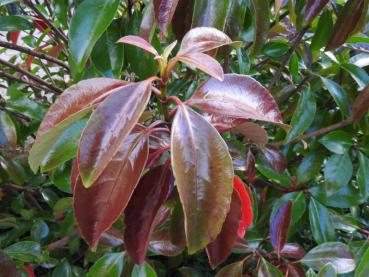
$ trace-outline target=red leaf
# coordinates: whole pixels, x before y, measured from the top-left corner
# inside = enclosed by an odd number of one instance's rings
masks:
[[[34,270],[32,266],[30,265],[23,265],[24,270],[27,272],[27,276],[30,277],[35,277]],[[10,276],[9,274],[8,276]]]
[[[235,74],[225,74],[223,83],[213,78],[203,83],[195,92],[191,98],[187,101],[189,105],[192,105],[208,113],[212,113],[234,118],[252,119],[265,121],[275,123],[282,124],[282,117],[278,107],[274,99],[267,89],[262,86],[259,82],[248,76]]]
[[[315,18],[326,5],[329,1],[330,0],[308,0],[307,4],[306,4],[304,17],[306,22],[308,22],[308,23]]]
[[[162,229],[155,231],[152,235],[149,244],[149,249],[158,255],[162,255],[171,257],[172,256],[176,256],[180,254],[184,249],[185,248],[176,245],[171,242],[169,236],[169,232],[167,228],[162,228]]]
[[[255,158],[249,147],[249,149],[246,158],[246,169],[244,173],[247,177],[248,177],[247,182],[252,182],[256,175],[255,164]]]
[[[290,277],[304,277],[306,276],[303,268],[301,265],[302,264],[294,264],[291,263],[287,264],[287,270],[288,274],[285,276]]]
[[[1,271],[0,276],[8,277],[20,277],[21,275],[18,271],[15,263],[1,250],[0,251],[0,267]],[[30,275],[30,276],[34,277],[34,275]],[[31,266],[32,272],[33,270]],[[28,271],[26,268],[25,269]]]
[[[300,245],[296,243],[289,243],[285,244],[280,252],[281,256],[283,256],[296,259],[298,260],[302,258],[306,253],[304,248]]]
[[[369,106],[369,86],[367,86],[359,95],[356,99],[353,105],[352,112],[352,116],[354,121],[358,121],[368,112]]]
[[[253,122],[246,122],[242,124],[235,128],[235,132],[236,131],[240,133],[244,136],[245,136],[245,140],[248,141],[248,139],[251,143],[262,144],[266,144],[268,141],[268,135],[264,128]]]
[[[20,31],[15,31],[13,32],[8,32],[8,38],[13,44],[17,44],[20,33]]]
[[[72,86],[64,91],[50,108],[46,114],[39,128],[37,135],[38,139],[51,129],[53,127],[74,114],[92,105],[101,102],[104,98],[101,96],[105,96],[113,90],[127,85],[127,82],[108,78],[94,78],[92,79],[84,80]]]
[[[276,250],[278,255],[279,255],[284,246],[287,241],[288,237],[288,232],[291,219],[292,202],[290,201],[285,201],[280,207],[276,213],[270,224],[270,237],[273,248]]]
[[[240,222],[239,227],[237,233],[239,238],[243,238],[245,235],[246,230],[251,226],[253,218],[253,214],[251,202],[249,195],[245,187],[245,185],[242,181],[238,176],[234,176],[234,188],[238,193],[241,200],[242,205],[241,209],[242,215],[242,219]]]
[[[88,243],[92,249],[95,249],[102,234],[112,226],[112,225],[122,213],[126,206],[140,178],[147,160],[148,150],[148,138],[145,133],[140,132],[131,134],[119,148],[117,153],[99,177],[93,184],[92,188],[86,189],[83,185],[79,177],[75,183],[73,202],[74,212],[82,235]],[[76,178],[76,166],[74,165],[71,176],[71,184]]]
[[[232,161],[226,144],[215,128],[208,123],[203,117],[185,105],[179,105],[172,126],[171,149],[171,155],[172,165],[178,191],[182,205],[185,219],[185,227],[186,239],[189,253],[193,253],[203,248],[216,238],[220,232],[229,210],[232,192],[233,172]]]
[[[235,128],[248,120],[245,119],[228,117],[224,116],[215,114],[203,114],[203,117],[221,133],[226,132]]]
[[[162,34],[165,34],[169,25],[172,20],[175,11],[179,0],[154,0],[154,8],[156,19],[157,21]]]
[[[266,145],[261,148],[262,152],[264,158],[274,171],[281,173],[286,169],[287,165],[287,161],[283,154],[280,152],[276,146],[268,145]]]
[[[146,107],[151,94],[151,82],[149,80],[138,83],[128,85],[117,90],[106,98],[102,104],[101,103],[92,114],[82,134],[79,145],[78,152],[78,165],[81,178],[85,187],[90,187],[103,171],[116,153],[135,125]]]
[[[126,250],[136,263],[141,264],[144,260],[149,243],[149,240],[154,227],[155,218],[161,206],[164,202],[166,200],[172,179],[172,175],[169,169],[169,162],[150,171],[145,174],[139,183],[125,211],[125,222],[124,239]]]
[[[149,168],[155,165],[161,158],[164,153],[164,152],[169,151],[170,147],[168,146],[164,146],[166,147],[161,147],[157,149],[153,149],[155,150],[151,153],[149,153],[149,155],[146,166],[144,167]],[[151,152],[151,149],[150,150]]]
[[[116,42],[120,43],[133,45],[135,46],[143,49],[151,53],[155,56],[159,56],[158,52],[156,50],[149,42],[142,38],[138,36],[133,35],[129,35],[121,38]]]
[[[237,238],[240,222],[242,218],[241,207],[242,203],[238,193],[233,190],[231,206],[224,223],[221,231],[217,238],[206,247],[206,251],[210,264],[213,269],[226,260],[230,254]]]

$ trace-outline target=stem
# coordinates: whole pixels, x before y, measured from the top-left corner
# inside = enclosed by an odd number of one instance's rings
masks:
[[[15,50],[20,52],[25,53],[32,56],[37,57],[40,59],[43,59],[53,63],[59,65],[68,70],[70,70],[69,69],[68,65],[67,65],[61,61],[53,57],[43,53],[37,52],[31,49],[14,44],[3,41],[0,41],[0,46],[5,48]]]
[[[2,64],[8,67],[13,69],[18,72],[21,73],[31,79],[48,88],[53,91],[57,93],[61,93],[64,91],[48,83],[42,79],[38,77],[33,75],[27,71],[13,64],[6,61],[7,60],[0,59],[0,64]]]
[[[162,106],[165,120],[168,121],[169,121],[170,118],[169,113],[168,103],[167,96],[167,86],[168,85],[165,84],[161,85],[161,93],[160,102]]]

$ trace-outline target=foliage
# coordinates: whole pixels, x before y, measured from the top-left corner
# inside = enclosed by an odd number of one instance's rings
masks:
[[[0,0],[0,74],[1,78],[0,121],[0,276],[326,276],[367,276],[369,271],[369,74],[369,49],[368,0],[274,0],[153,0],[137,1],[129,0],[35,1]]]

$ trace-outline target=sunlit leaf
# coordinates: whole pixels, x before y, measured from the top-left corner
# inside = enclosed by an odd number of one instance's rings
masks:
[[[160,29],[163,34],[165,34],[172,19],[177,6],[179,0],[155,0],[153,1],[154,5],[155,16],[158,23]]]

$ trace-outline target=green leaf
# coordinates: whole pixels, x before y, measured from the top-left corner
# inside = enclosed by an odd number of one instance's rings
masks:
[[[337,276],[336,271],[332,264],[330,263],[327,264],[319,270],[318,277],[335,277]]]
[[[8,148],[9,147],[11,148],[15,148],[17,143],[17,134],[15,124],[7,113],[3,111],[0,111],[0,147]]]
[[[97,276],[106,277],[120,277],[123,269],[124,260],[123,259],[123,253],[108,253],[110,254],[106,254],[95,262],[86,276],[87,277],[93,277]]]
[[[322,137],[319,141],[322,144],[330,151],[336,154],[343,154],[347,152],[350,148],[352,145],[352,136],[346,132],[342,131],[333,131]]]
[[[54,0],[54,8],[55,14],[58,19],[63,25],[67,27],[68,25],[68,2],[64,0]]]
[[[312,232],[314,238],[317,243],[320,244],[324,242],[333,241],[336,239],[335,231],[334,229],[332,220],[326,207],[321,204],[312,197],[309,204],[309,214],[310,228]]]
[[[349,104],[350,106],[350,101],[346,92],[342,89],[340,85],[333,81],[325,78],[321,76],[321,79],[323,83],[339,107],[343,117],[349,117],[350,113]]]
[[[270,15],[269,8],[269,1],[267,0],[252,0],[253,10],[254,14],[254,39],[253,50],[254,54],[257,54],[263,47],[266,41],[267,41],[270,23],[269,20]]]
[[[369,266],[368,268],[369,260],[369,248],[367,248],[367,249],[363,255],[361,260],[356,269],[355,273],[355,277],[364,277],[369,276]]]
[[[0,262],[1,276],[6,277],[8,276],[13,277],[20,277],[20,275],[18,271],[15,263],[1,250],[0,251]]]
[[[144,262],[141,266],[137,265],[134,266],[131,277],[157,277],[157,275],[153,268],[146,262]]]
[[[0,31],[8,31],[10,32],[24,30],[29,30],[33,28],[33,24],[28,20],[28,17],[16,15],[13,15],[9,16],[0,16]]]
[[[353,166],[350,157],[348,153],[344,153],[343,155],[333,154],[326,162],[324,171],[325,181],[325,185],[326,191],[328,196],[332,194],[348,184],[352,176],[353,170]]]
[[[95,44],[111,23],[117,10],[120,0],[84,0],[77,8],[73,16],[70,24],[69,37],[70,57],[71,61],[70,64],[76,73],[81,73],[88,59]]]
[[[42,220],[38,219],[39,220],[36,220],[32,226],[31,231],[31,236],[32,240],[40,242],[38,241],[40,241],[48,236],[49,232],[49,228],[47,224]]]
[[[356,180],[358,185],[361,198],[366,199],[369,197],[369,159],[360,152],[358,152],[359,163],[359,167],[357,171],[356,178]]]
[[[21,261],[27,263],[31,263],[36,261],[40,258],[42,254],[41,250],[41,246],[39,243],[32,241],[22,241],[11,245],[4,249],[4,252],[8,255],[13,259]]]
[[[271,213],[270,217],[270,221],[271,223],[274,218],[276,214],[276,213],[281,206],[281,204],[287,201],[291,201],[292,202],[291,215],[291,226],[292,226],[298,223],[298,222],[304,214],[306,209],[306,199],[304,193],[300,192],[293,192],[291,193],[285,194],[285,195],[277,199],[274,203]]]
[[[56,265],[56,266],[54,270],[53,269],[52,277],[76,277],[72,272],[72,268],[68,261],[64,258]]]
[[[232,263],[223,267],[216,275],[215,277],[230,277],[228,276],[237,277],[241,277],[243,276],[242,271],[243,273],[243,266],[244,262],[243,260],[238,262]]]
[[[290,141],[293,138],[304,133],[304,132],[312,123],[314,119],[316,111],[316,102],[314,94],[310,91],[304,90],[301,95],[291,121],[292,128],[286,137],[286,141]]]
[[[281,41],[271,41],[264,45],[263,49],[262,50],[263,54],[271,58],[278,58],[286,54],[289,49],[289,45],[285,42]]]
[[[317,246],[311,250],[302,258],[301,262],[306,265],[306,266],[318,271],[328,263],[332,264],[338,274],[347,273],[353,271],[355,268],[355,261],[354,257],[352,253],[347,245],[340,242],[327,242]]]
[[[353,64],[342,64],[341,66],[345,71],[349,73],[356,82],[358,85],[360,90],[364,89],[369,83],[369,76],[365,70]]]
[[[72,206],[72,198],[70,197],[63,197],[65,198],[60,198],[55,204],[53,208],[53,215],[56,219],[57,218],[65,214],[67,210],[71,208]]]
[[[315,151],[311,151],[304,157],[297,169],[296,174],[297,179],[297,183],[300,184],[306,183],[312,179],[317,175],[321,168],[321,166],[325,158],[325,154],[322,152]]]
[[[325,10],[320,17],[319,20],[316,30],[315,34],[311,42],[311,46],[310,47],[312,51],[318,51],[322,48],[325,47],[328,41],[333,28],[333,22],[331,12],[327,10]]]
[[[283,275],[279,270],[278,268],[268,262],[263,258],[262,257],[261,262],[258,271],[258,277],[283,277]]]
[[[232,0],[216,1],[218,0],[196,0],[194,6],[194,10],[192,20],[192,28],[205,26],[208,27],[213,27],[219,30],[224,31],[228,14],[227,14],[230,8]]]
[[[299,75],[299,58],[295,51],[291,56],[290,60],[289,61],[289,70],[291,75],[293,79],[293,80],[297,80],[297,79]]]

